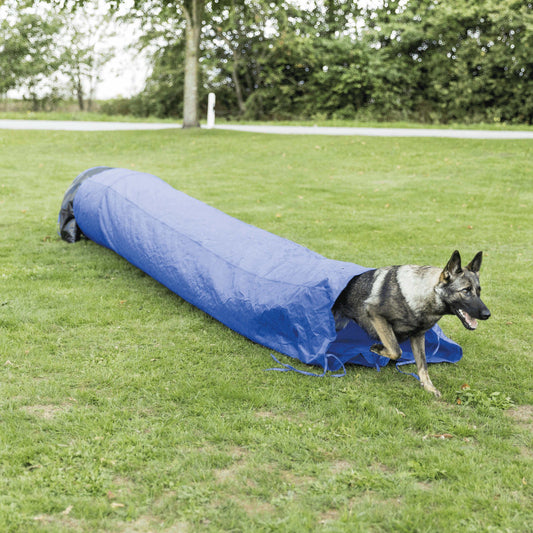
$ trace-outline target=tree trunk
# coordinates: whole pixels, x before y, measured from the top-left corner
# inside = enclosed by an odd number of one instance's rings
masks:
[[[233,65],[232,76],[235,88],[235,92],[237,100],[239,111],[241,115],[245,113],[245,105],[240,81],[239,76],[240,54],[236,49],[232,48],[233,60]],[[228,43],[231,48],[231,44],[228,39]]]
[[[76,93],[78,102],[78,106],[80,111],[84,111],[83,86],[82,88],[82,84],[81,77],[78,73],[76,80]]]
[[[184,89],[183,128],[195,127],[199,127],[198,107],[199,97],[199,78],[198,74],[199,56],[199,48],[202,26],[202,17],[204,9],[204,0],[190,0],[185,2],[184,9],[186,20],[186,41],[185,64]]]
[[[237,48],[233,46],[232,42],[230,40],[224,33],[221,28],[218,28],[218,32],[220,36],[225,42],[228,47],[231,51],[233,58],[232,78],[234,83],[235,93],[240,115],[244,114],[245,110],[245,104],[243,96],[242,89],[239,77],[239,68],[241,56]]]
[[[233,75],[232,75],[235,87],[235,91],[238,105],[240,114],[244,114],[245,110],[245,105],[242,93],[241,85],[239,80],[238,73],[238,68],[239,64],[235,60],[233,67]]]

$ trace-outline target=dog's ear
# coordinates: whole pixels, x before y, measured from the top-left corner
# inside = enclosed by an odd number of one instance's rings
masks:
[[[466,269],[470,270],[471,272],[478,273],[480,269],[482,261],[482,251],[481,251],[476,254],[476,255],[472,261],[466,266]]]
[[[456,249],[452,255],[444,269],[440,277],[441,281],[449,281],[452,277],[457,275],[462,272],[461,263],[461,258],[459,253]]]

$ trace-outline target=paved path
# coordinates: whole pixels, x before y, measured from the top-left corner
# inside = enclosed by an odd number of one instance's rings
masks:
[[[359,136],[404,137],[428,137],[451,138],[480,139],[533,139],[533,131],[507,131],[485,130],[466,130],[415,128],[380,128],[358,127],[328,127],[306,126],[268,126],[240,125],[218,125],[214,128],[258,133],[281,134],[316,135]]]
[[[429,137],[475,139],[533,139],[533,131],[516,131],[435,129],[423,128],[376,128],[338,127],[296,126],[255,125],[231,125],[219,124],[214,128],[235,131],[272,134],[307,135],[365,136],[396,137]],[[169,123],[102,122],[78,121],[17,120],[0,120],[0,129],[23,130],[52,130],[75,131],[111,131],[172,129],[181,128],[181,124]]]

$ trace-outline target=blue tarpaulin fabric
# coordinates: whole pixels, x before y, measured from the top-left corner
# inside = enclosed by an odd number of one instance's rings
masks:
[[[179,191],[155,176],[121,168],[96,167],[81,174],[73,184],[70,198],[75,222],[85,237],[112,250],[183,298],[235,331],[260,344],[310,365],[320,366],[325,371],[336,371],[351,363],[380,368],[390,361],[369,351],[372,341],[360,327],[353,323],[337,333],[331,309],[336,299],[352,277],[369,269],[356,264],[329,259],[293,242],[243,222]],[[439,327],[435,327],[426,334],[427,362],[456,362],[463,356],[460,346],[447,338]],[[414,362],[409,344],[404,342],[401,365]]]

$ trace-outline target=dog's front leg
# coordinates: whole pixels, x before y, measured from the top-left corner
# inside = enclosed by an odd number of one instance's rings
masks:
[[[411,337],[410,341],[412,350],[417,366],[418,374],[421,384],[426,391],[431,392],[437,397],[441,397],[441,394],[432,383],[428,373],[425,351],[425,334],[424,333]]]
[[[392,327],[384,318],[378,315],[371,315],[371,322],[382,344],[375,344],[371,346],[370,350],[378,355],[387,357],[393,360],[398,360],[401,356],[402,352]]]

